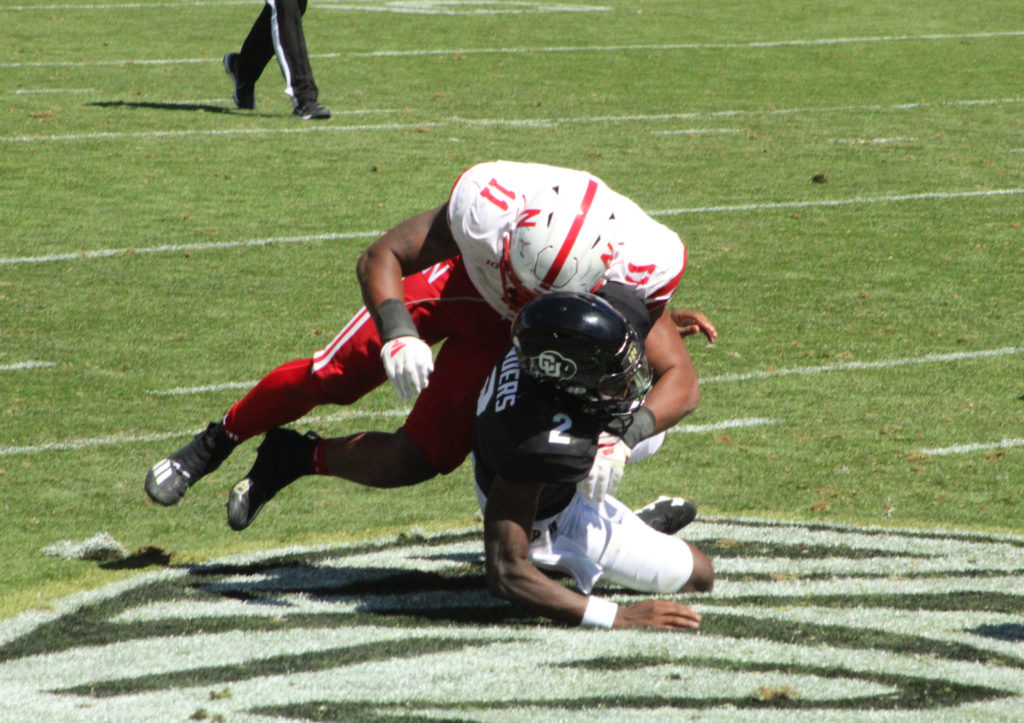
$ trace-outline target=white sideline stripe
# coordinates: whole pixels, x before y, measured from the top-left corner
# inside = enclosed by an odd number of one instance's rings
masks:
[[[250,381],[230,382],[217,384],[185,387],[180,387],[164,390],[150,390],[148,393],[155,396],[168,396],[187,395],[235,389],[251,389],[260,380],[254,380]]]
[[[689,120],[705,118],[732,118],[746,116],[781,115],[811,113],[841,113],[906,111],[937,107],[970,107],[1024,103],[1024,97],[908,103],[887,106],[877,105],[814,107],[779,109],[729,110],[709,112],[692,112],[607,116],[573,117],[538,119],[468,119],[455,116],[445,121],[414,123],[395,123],[346,126],[342,125],[328,125],[282,128],[259,128],[237,129],[162,131],[114,132],[56,135],[8,136],[0,137],[0,142],[12,143],[123,139],[128,138],[146,138],[292,134],[301,133],[421,130],[431,128],[446,128],[454,125],[490,127],[494,126],[546,128],[561,124],[578,123],[645,122],[661,120]],[[371,113],[379,112],[388,113],[395,111],[357,111]]]
[[[88,88],[82,89],[50,88],[52,89],[18,89],[7,92],[17,95],[44,94],[85,94],[98,92],[97,89]]]
[[[977,451],[1017,447],[1024,446],[1024,439],[1003,439],[998,442],[986,443],[961,444],[943,448],[925,449],[920,450],[920,453],[930,456],[940,456],[969,453]]]
[[[897,143],[912,142],[917,142],[918,138],[908,137],[891,137],[887,138],[859,139],[846,139],[838,138],[830,139],[830,142],[835,144],[858,145],[881,145]]]
[[[776,370],[729,374],[703,378],[700,383],[716,383],[768,378],[797,374],[809,375],[834,371],[874,369],[940,362],[950,362],[989,357],[1002,356],[1021,353],[1024,349],[1009,347],[1006,348],[946,354],[933,354],[917,357],[867,362],[847,362],[830,365],[786,368]],[[163,390],[150,390],[149,394],[157,396],[171,396],[195,394],[233,389],[251,389],[259,380],[237,382],[228,382],[217,384],[174,388]]]
[[[1000,349],[949,354],[933,354],[920,357],[872,362],[854,362],[823,366],[791,368],[771,371],[724,375],[704,379],[705,382],[717,382],[736,381],[793,374],[814,374],[832,371],[887,368],[915,364],[939,362],[949,362],[1021,353],[1024,349],[1008,347]],[[115,436],[23,447],[0,447],[0,457],[12,455],[55,450],[65,450],[104,445],[156,441],[199,433],[195,431],[189,433],[167,433],[138,436],[115,435]],[[688,433],[696,433],[736,427],[759,426],[777,423],[769,418],[750,418],[703,425],[683,425],[672,430]],[[394,417],[408,414],[408,408],[379,411],[347,411],[326,416],[304,418],[310,422],[332,422],[364,417]],[[215,385],[194,388],[201,390],[213,388],[232,388],[236,385],[252,386],[248,383],[231,383],[233,386]],[[169,393],[188,393],[171,389]],[[1016,440],[1010,440],[1013,446],[1017,446]]]
[[[109,445],[144,443],[193,436],[202,430],[194,430],[189,432],[173,432],[142,435],[117,435],[28,446],[0,447],[0,457],[52,451],[67,451]],[[378,412],[372,411],[361,412],[357,411],[339,413],[330,415],[305,417],[302,421],[309,423],[320,423],[342,421],[356,418],[391,417],[406,416],[410,410],[407,408],[387,410]],[[687,425],[681,428],[671,430],[689,433],[696,433],[721,429],[748,426],[755,426],[774,423],[771,419],[748,419],[746,420],[728,420],[717,424],[699,425]]]
[[[266,246],[276,244],[293,244],[323,241],[353,239],[380,236],[381,231],[318,234],[292,237],[279,237],[229,242],[213,242],[113,249],[106,249],[30,257],[0,257],[0,266],[27,263],[43,263],[57,261],[97,259],[138,254],[155,254],[188,251]]]
[[[685,433],[699,433],[729,429],[770,425],[778,422],[769,418],[747,418],[745,419],[736,419],[715,423],[699,425],[677,425],[669,430],[670,433],[682,432]]]
[[[485,54],[517,54],[540,53],[649,51],[702,50],[734,50],[791,47],[812,47],[864,43],[880,43],[918,41],[938,41],[972,39],[992,39],[1024,36],[1024,31],[996,31],[962,34],[944,34],[877,36],[770,41],[756,41],[744,43],[704,43],[648,44],[592,46],[568,46],[509,48],[473,48],[451,49],[378,51],[365,53],[352,53],[352,57],[390,57]]]
[[[40,445],[13,447],[0,447],[0,457],[5,456],[51,451],[64,451],[116,444],[149,442],[165,440],[183,436],[181,432],[173,432],[145,435],[115,435],[96,438],[71,440]],[[198,430],[188,434],[193,435],[198,433]]]
[[[5,10],[21,11],[36,10],[55,11],[59,10],[74,11],[88,10],[93,11],[126,10],[161,8],[178,8],[182,9],[208,7],[217,7],[246,4],[247,0],[236,0],[232,2],[180,2],[73,4],[55,4],[32,6],[0,6],[0,11]],[[431,10],[427,7],[416,7],[421,3],[402,3],[381,7],[375,4],[331,3],[317,6],[321,10],[388,12],[399,14],[442,14],[446,15],[469,14],[453,10]],[[581,6],[562,4],[547,4],[536,2],[529,4],[531,10],[513,9],[501,9],[483,10],[472,8],[467,12],[477,15],[512,14],[519,15],[529,12],[608,12],[612,9],[604,6]],[[436,4],[439,6],[445,5],[457,7],[459,3],[450,1]],[[316,58],[321,56],[314,55],[310,57]]]
[[[153,254],[200,250],[212,250],[245,247],[254,247],[275,244],[294,244],[316,241],[352,239],[379,236],[383,231],[320,234],[294,237],[282,237],[226,242],[214,242],[98,250],[30,257],[0,257],[0,266],[20,264],[104,258],[136,254]],[[984,191],[940,192],[874,197],[858,197],[847,199],[746,204],[648,211],[649,215],[654,216],[753,211],[789,208],[824,207],[833,207],[862,204],[891,203],[924,200],[946,200],[1004,196],[1024,194],[1024,187]]]
[[[925,200],[945,200],[1016,195],[1024,193],[1024,188],[1009,188],[984,191],[947,192],[933,192],[875,197],[858,197],[841,199],[730,205],[650,211],[650,216],[662,216],[709,213],[753,211],[794,208],[823,207],[834,207],[863,204],[890,203]]]
[[[9,364],[0,365],[0,371],[7,371],[42,368],[47,368],[56,366],[56,363],[52,362],[36,361],[27,361]]]
[[[761,41],[742,43],[695,43],[533,47],[449,48],[422,50],[390,50],[356,53],[333,53],[311,54],[310,59],[333,59],[349,57],[380,58],[448,55],[512,54],[549,53],[638,52],[693,50],[734,50],[797,47],[813,47],[865,43],[887,43],[917,41],[946,41],[950,40],[1011,38],[1024,36],[1024,31],[995,31],[974,33],[878,36]],[[187,59],[131,59],[100,61],[45,61],[0,63],[0,68],[157,65],[188,64],[219,62],[210,58],[191,58]],[[111,9],[125,9],[178,6],[174,4],[135,4],[81,6],[67,5],[32,6],[0,6],[0,11]],[[325,10],[330,6],[320,6]]]
[[[782,369],[719,375],[700,379],[702,383],[729,382],[768,378],[797,374],[808,375],[837,371],[862,370],[887,368],[928,363],[953,362],[981,358],[1004,356],[1017,354],[1024,352],[1024,348],[1006,347],[1005,348],[945,354],[930,354],[918,357],[865,362],[846,362],[828,365],[783,368]]]
[[[741,129],[733,128],[712,128],[708,129],[684,129],[657,131],[651,131],[651,135],[661,135],[665,136],[674,135],[699,135],[722,134],[732,134],[745,132]]]

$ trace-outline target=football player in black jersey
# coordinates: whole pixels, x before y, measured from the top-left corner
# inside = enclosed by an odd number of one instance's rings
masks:
[[[597,295],[553,292],[540,296],[522,309],[513,323],[513,348],[495,368],[480,393],[474,436],[474,470],[484,516],[485,552],[488,588],[493,594],[533,613],[571,624],[604,627],[696,628],[701,616],[692,608],[670,600],[647,600],[625,607],[589,594],[597,580],[649,593],[710,592],[714,578],[711,562],[697,548],[679,538],[656,531],[612,495],[587,485],[602,433],[628,439],[652,380],[642,344],[651,322],[639,298],[610,283]],[[538,567],[572,574],[583,595],[549,578]]]

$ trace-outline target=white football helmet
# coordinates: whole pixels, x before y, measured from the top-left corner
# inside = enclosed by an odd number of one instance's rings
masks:
[[[605,273],[616,252],[616,224],[611,202],[612,193],[606,185],[592,176],[583,176],[578,180],[545,189],[528,198],[512,232],[506,236],[503,258],[500,267],[506,302],[516,311],[533,298],[548,291],[592,292],[603,283]]]

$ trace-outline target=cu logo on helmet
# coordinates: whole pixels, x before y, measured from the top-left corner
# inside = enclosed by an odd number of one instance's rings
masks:
[[[562,380],[570,379],[576,374],[577,368],[575,363],[553,350],[546,350],[531,359],[532,371],[535,377]]]

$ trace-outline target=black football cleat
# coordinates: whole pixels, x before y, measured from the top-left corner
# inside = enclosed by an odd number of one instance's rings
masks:
[[[293,115],[304,120],[316,120],[327,119],[331,117],[331,111],[315,100],[308,100],[299,103],[294,107]]]
[[[313,473],[313,454],[321,437],[310,430],[304,435],[290,429],[279,428],[268,431],[258,450],[256,460],[245,478],[236,484],[230,492],[227,504],[227,517],[229,526],[234,530],[240,531],[248,527],[266,504],[282,489],[300,477]]]
[[[223,64],[225,71],[231,78],[234,84],[233,99],[238,108],[251,110],[255,108],[255,102],[254,95],[255,89],[253,83],[245,83],[240,80],[240,76],[238,70],[238,61],[239,57],[237,53],[227,53],[223,59]]]
[[[670,535],[674,535],[694,520],[696,516],[697,510],[694,503],[679,497],[674,498],[660,497],[659,499],[636,511],[637,515],[649,526],[658,531]]]
[[[221,423],[211,423],[204,431],[198,434],[186,445],[155,465],[148,471],[145,481],[145,490],[152,500],[164,506],[174,505],[182,498],[191,486],[204,476],[216,470],[237,445],[224,431]]]

